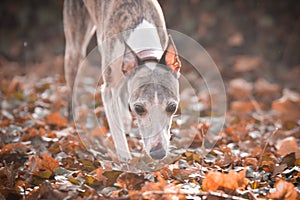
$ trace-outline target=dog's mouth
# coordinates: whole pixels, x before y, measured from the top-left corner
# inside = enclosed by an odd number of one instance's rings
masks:
[[[167,156],[168,152],[169,140],[170,138],[165,134],[159,133],[161,134],[156,135],[156,137],[147,138],[143,138],[146,152],[147,152],[148,156],[152,158],[154,160],[161,160],[165,158]]]

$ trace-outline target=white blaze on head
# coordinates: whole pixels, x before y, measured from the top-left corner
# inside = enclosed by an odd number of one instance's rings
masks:
[[[161,55],[159,55],[159,59],[161,57],[163,52],[163,48],[161,44],[160,39],[157,28],[146,20],[145,19],[130,33],[129,37],[126,42],[134,51],[135,52],[139,52],[145,50],[152,49],[157,50],[161,50]]]

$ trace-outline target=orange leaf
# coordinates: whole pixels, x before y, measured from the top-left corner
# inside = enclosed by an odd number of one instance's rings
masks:
[[[239,188],[244,189],[248,183],[249,181],[245,176],[246,170],[244,170],[238,173],[234,171],[230,171],[228,174],[224,174],[220,172],[213,171],[208,173],[203,181],[203,186],[205,190],[210,191],[218,190],[223,189],[227,190],[228,192],[232,192]]]
[[[241,78],[238,78],[231,80],[229,83],[228,93],[234,97],[236,99],[241,100],[245,99],[249,99],[249,95],[250,97],[252,95],[253,85],[252,83],[248,82],[245,80]]]
[[[262,109],[263,107],[263,105],[261,104],[254,104],[254,102],[249,101],[245,102],[241,101],[233,101],[230,106],[232,110],[238,113],[247,113],[253,111],[257,109]]]
[[[11,154],[12,151],[17,152],[25,153],[27,149],[27,148],[24,144],[20,143],[9,143],[11,144],[7,144],[1,148],[0,152],[0,156],[2,154]]]
[[[293,184],[285,181],[283,180],[278,180],[275,185],[276,191],[272,193],[270,193],[267,197],[271,199],[279,199],[290,200],[294,200],[298,199],[299,196]]]
[[[255,70],[260,68],[263,63],[263,61],[260,57],[250,56],[237,56],[235,60],[234,66],[234,70],[237,72],[247,72]]]
[[[256,94],[261,95],[270,95],[279,93],[280,89],[278,85],[276,84],[269,83],[268,81],[262,78],[261,78],[257,80],[254,85],[255,91]]]
[[[165,180],[163,178],[159,172],[156,172],[155,174],[158,181],[159,182],[146,182],[144,186],[143,186],[141,190],[144,192],[149,191],[164,191],[166,186],[167,186],[167,184]]]
[[[280,155],[285,156],[291,153],[300,151],[300,148],[299,150],[298,145],[296,141],[296,138],[292,137],[289,137],[282,140],[279,140],[276,144],[276,148],[278,149],[277,153]]]
[[[121,187],[126,188],[129,190],[138,190],[141,188],[142,182],[143,184],[145,180],[143,175],[139,175],[134,173],[123,173],[118,177],[117,182]]]
[[[54,125],[60,127],[65,127],[67,124],[67,119],[62,117],[60,113],[56,112],[54,113],[52,113],[46,116],[46,120],[49,125]]]
[[[4,121],[0,121],[0,127],[4,127],[9,126],[10,122],[9,120],[2,120]]]
[[[291,121],[300,119],[300,94],[295,92],[293,92],[287,89],[284,89],[283,94],[283,95],[280,99],[273,101],[272,105],[272,109],[276,111],[280,114],[281,118],[286,121],[291,120]]]
[[[47,170],[51,171],[52,172],[57,168],[59,167],[59,162],[55,159],[46,153],[44,153],[42,159],[38,157],[36,157],[38,169]]]
[[[107,179],[109,179],[102,174],[105,172],[103,168],[98,168],[96,169],[91,172],[90,171],[90,175],[94,175],[92,176],[98,181],[102,183],[104,184],[102,185],[106,185]]]

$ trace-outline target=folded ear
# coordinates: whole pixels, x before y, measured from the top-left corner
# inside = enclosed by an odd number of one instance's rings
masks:
[[[141,61],[140,60],[136,53],[125,43],[125,49],[123,57],[122,70],[123,73],[125,74],[130,73],[133,69],[139,65],[140,65]]]
[[[178,56],[177,50],[175,46],[172,38],[170,34],[169,36],[169,40],[168,45],[160,61],[160,63],[166,65],[171,68],[173,72],[179,72],[181,67],[181,63]]]

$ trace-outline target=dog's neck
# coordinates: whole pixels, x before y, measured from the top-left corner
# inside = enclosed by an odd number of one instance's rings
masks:
[[[141,52],[137,55],[145,59],[153,58],[157,58],[157,60],[159,60],[163,53],[164,47],[165,49],[165,44],[161,44],[159,33],[161,28],[156,27],[145,19],[138,25],[138,26],[131,30],[129,34],[127,39],[125,39],[127,44],[136,52]]]

